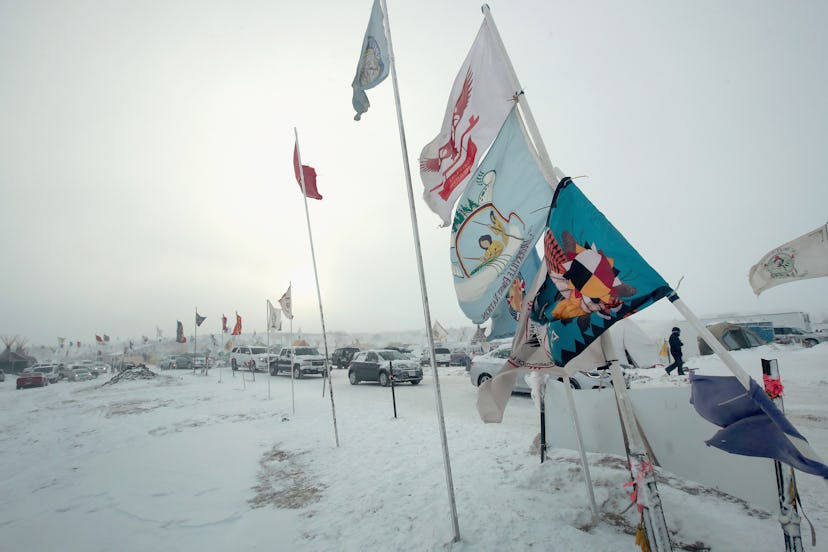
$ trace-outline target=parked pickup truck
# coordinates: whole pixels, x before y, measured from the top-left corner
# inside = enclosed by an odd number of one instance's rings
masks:
[[[270,375],[276,375],[280,372],[292,372],[294,378],[301,378],[308,374],[324,374],[326,367],[325,357],[319,353],[315,347],[305,346],[288,346],[281,349],[277,357],[270,362]]]

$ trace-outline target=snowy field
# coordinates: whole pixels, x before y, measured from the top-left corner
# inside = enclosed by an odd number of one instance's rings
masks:
[[[318,377],[294,382],[295,414],[291,410],[291,379],[286,376],[270,377],[214,370],[206,377],[186,371],[163,372],[151,366],[158,375],[151,379],[105,384],[105,379],[16,391],[13,376],[0,385],[0,466],[0,549],[12,551],[451,550],[549,550],[636,551],[632,533],[639,517],[631,507],[625,458],[602,454],[588,455],[601,520],[592,525],[577,451],[553,448],[542,465],[534,443],[539,430],[537,407],[528,396],[512,396],[502,425],[484,425],[475,411],[476,392],[462,368],[440,369],[440,381],[461,539],[454,544],[432,376],[418,386],[403,385],[395,389],[398,418],[394,419],[391,390],[372,384],[349,385],[344,369],[333,372],[333,389],[340,447],[336,446],[330,399]],[[659,469],[659,486],[675,550],[783,550],[777,515]],[[819,453],[828,459],[828,343],[810,349],[770,346],[735,354],[747,371],[759,378],[759,358],[778,358],[786,391],[785,405],[791,419]],[[816,548],[805,538],[806,550],[828,550],[828,484],[819,478],[797,473],[805,511],[817,530]],[[636,370],[633,386],[688,385],[687,378],[665,376],[662,369]],[[717,358],[690,358],[688,363],[703,373],[726,373]]]

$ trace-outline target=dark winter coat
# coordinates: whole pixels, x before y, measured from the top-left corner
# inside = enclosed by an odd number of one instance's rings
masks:
[[[672,357],[682,357],[682,347],[683,343],[680,339],[678,332],[672,332],[669,338],[669,346]]]

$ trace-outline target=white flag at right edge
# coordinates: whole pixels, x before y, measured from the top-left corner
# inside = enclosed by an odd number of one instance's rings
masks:
[[[815,230],[778,247],[769,252],[756,264],[750,269],[749,282],[756,295],[771,287],[791,281],[828,276],[828,225],[823,225]]]
[[[463,191],[483,155],[492,143],[514,104],[515,90],[511,80],[506,56],[497,43],[485,19],[470,50],[457,76],[451,91],[440,134],[424,147],[420,155],[420,173],[424,188],[424,198],[429,207],[442,218],[444,227],[449,224],[453,206]]]

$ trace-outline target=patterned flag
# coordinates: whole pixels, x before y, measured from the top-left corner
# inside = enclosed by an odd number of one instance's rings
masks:
[[[279,303],[284,314],[287,319],[293,319],[292,309],[292,305],[291,290],[292,284],[290,284],[286,292],[282,296],[279,300]]]
[[[756,295],[771,287],[791,281],[828,276],[828,225],[823,225],[815,230],[772,250],[750,269],[749,282]]]
[[[492,324],[487,340],[501,339],[514,336],[517,328],[519,314],[521,310],[527,289],[536,275],[540,267],[540,258],[534,246],[509,287],[506,295],[495,309],[491,316]]]
[[[563,179],[556,190],[549,218],[549,229],[544,240],[545,261],[549,276],[541,288],[533,305],[532,318],[547,327],[553,362],[562,367],[579,354],[616,321],[637,312],[670,293],[670,288],[659,274],[655,271],[567,177]]]
[[[428,206],[443,219],[443,226],[448,226],[452,208],[474,172],[480,156],[488,149],[514,104],[513,99],[517,93],[511,81],[507,60],[497,44],[488,25],[484,20],[470,51],[462,65],[451,91],[440,134],[424,147],[420,155],[420,174],[425,188],[424,198]]]
[[[236,313],[236,322],[231,334],[232,335],[240,335],[242,332],[242,317]]]
[[[227,323],[227,317],[224,315],[222,315],[222,333],[227,333],[229,330]]]
[[[295,144],[293,160],[295,176],[301,191],[303,184],[302,177],[304,181],[304,189],[306,197],[319,200],[323,199],[317,189],[316,172],[314,168],[307,165],[302,164],[302,176],[300,179],[298,140]]]
[[[526,133],[517,110],[513,108],[494,143],[458,202],[452,226],[450,257],[455,289],[459,305],[467,317],[477,324],[486,321],[508,293],[523,263],[531,253],[545,228],[554,190],[543,175],[536,157],[528,145]],[[527,277],[533,278],[537,267]]]
[[[176,342],[181,343],[186,343],[186,338],[184,335],[183,325],[181,321],[177,321],[176,338]]]
[[[226,343],[225,344],[224,349],[225,351],[229,351],[231,350],[233,346],[233,342],[232,339],[228,339]]]
[[[828,479],[828,467],[781,411],[767,395],[764,389],[751,378],[748,392],[735,376],[712,376],[691,374],[691,402],[702,417],[723,429],[716,433],[706,444],[733,454],[770,458],[787,464],[801,471]]]
[[[544,259],[524,300],[509,359],[496,377],[479,386],[477,408],[483,422],[500,422],[520,369],[542,370],[555,375],[566,376],[581,368],[575,360],[615,322],[644,308],[672,292],[667,284],[581,192],[569,177],[564,177],[556,189],[549,216],[548,229],[544,239]]]
[[[352,86],[353,90],[352,104],[356,112],[354,119],[358,121],[363,113],[367,112],[370,105],[365,90],[373,88],[382,82],[388,75],[390,67],[390,54],[385,34],[384,23],[384,18],[379,0],[374,0],[371,14],[361,47],[358,65]]]
[[[200,327],[200,325],[205,321],[206,317],[199,315],[197,311],[196,310],[195,317],[195,322],[196,326]]]
[[[267,300],[268,312],[268,329],[274,329],[277,331],[281,331],[281,310],[275,308],[269,300]]]

